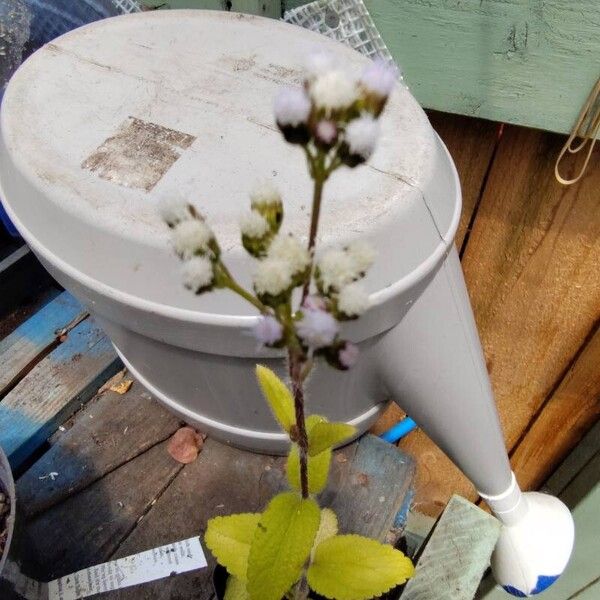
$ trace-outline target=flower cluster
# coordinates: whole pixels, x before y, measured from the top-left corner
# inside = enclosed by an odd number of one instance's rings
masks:
[[[369,307],[369,297],[361,282],[374,259],[374,250],[365,241],[355,241],[345,247],[329,249],[314,263],[314,252],[323,184],[334,170],[343,166],[354,167],[366,161],[373,154],[379,134],[379,117],[397,80],[397,70],[382,60],[374,61],[367,66],[358,80],[350,78],[327,52],[318,52],[309,56],[303,87],[283,88],[274,100],[275,121],[288,142],[303,146],[307,159],[310,174],[315,183],[311,226],[308,244],[303,243],[295,236],[281,230],[284,218],[283,202],[279,191],[268,181],[260,183],[250,192],[250,209],[240,218],[241,244],[256,261],[253,277],[253,293],[244,289],[236,282],[223,263],[219,246],[211,229],[191,205],[167,204],[163,206],[163,218],[172,229],[174,250],[183,261],[183,283],[193,292],[202,293],[215,288],[228,288],[245,298],[260,310],[261,316],[252,332],[260,344],[269,347],[285,347],[309,361],[316,355],[323,355],[332,366],[341,369],[349,369],[357,359],[358,351],[356,346],[340,337],[340,322],[357,318]],[[295,310],[292,305],[297,296],[294,291],[300,291],[300,304]]]
[[[365,68],[359,81],[355,81],[339,68],[332,56],[324,52],[318,52],[309,57],[304,87],[288,87],[281,90],[275,99],[274,108],[276,121],[286,140],[291,143],[303,145],[314,155],[319,150],[329,154],[327,163],[335,168],[341,164],[354,167],[368,160],[375,148],[380,129],[378,119],[397,80],[397,69],[379,58]]]

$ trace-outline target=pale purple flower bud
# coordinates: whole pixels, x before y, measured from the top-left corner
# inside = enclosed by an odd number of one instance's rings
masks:
[[[319,296],[310,295],[305,298],[303,303],[303,307],[309,310],[326,310],[326,305],[325,300]]]
[[[338,357],[340,365],[346,369],[353,367],[356,363],[360,352],[358,346],[352,343],[347,341],[338,353]]]
[[[286,87],[279,91],[275,98],[274,105],[274,112],[276,121],[280,127],[297,127],[306,123],[310,114],[311,108],[311,102],[304,88]]]
[[[254,336],[261,345],[273,345],[281,340],[283,333],[282,325],[272,316],[268,315],[266,316],[261,316],[254,326],[252,331]]]
[[[308,347],[315,349],[326,347],[332,344],[338,333],[339,329],[339,325],[336,319],[329,313],[323,310],[304,310],[302,319],[297,322],[296,327],[299,336]]]
[[[398,79],[399,71],[397,67],[392,63],[388,62],[381,58],[377,58],[370,64],[366,67],[362,74],[360,81],[366,91],[382,98],[387,98],[392,91]]]
[[[331,146],[335,141],[337,137],[338,133],[337,127],[333,121],[327,120],[320,120],[317,124],[315,128],[315,136],[318,142],[319,142],[326,146]]]

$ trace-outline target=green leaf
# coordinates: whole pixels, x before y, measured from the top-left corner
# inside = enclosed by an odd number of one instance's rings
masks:
[[[250,548],[260,517],[260,513],[243,513],[221,517],[216,517],[209,520],[205,538],[206,545],[215,557],[218,563],[224,566],[230,574],[244,581],[246,580],[246,575]]]
[[[224,600],[250,600],[246,587],[246,583],[240,579],[230,576],[227,581],[225,594],[224,596]]]
[[[311,555],[311,561],[313,558],[315,549],[321,542],[334,536],[338,533],[338,520],[334,511],[328,508],[321,509],[321,518],[319,528],[315,538]]]
[[[250,551],[248,565],[248,580],[247,589],[252,600],[280,600],[299,578],[305,563],[311,551],[320,523],[320,509],[313,499],[303,499],[295,492],[286,492],[274,497],[263,514],[256,530]]]
[[[332,453],[330,449],[328,449],[315,456],[307,456],[308,476],[308,485],[309,493],[316,494],[322,491],[325,487],[327,483]],[[288,457],[287,466],[287,478],[291,487],[296,490],[301,491],[299,449],[297,445],[293,443]]]
[[[403,583],[413,575],[414,568],[410,559],[390,545],[385,545],[371,539],[356,535],[342,535],[329,538],[317,546],[313,561],[308,570],[307,576],[309,585],[313,590],[327,598],[334,598],[338,600],[365,600],[381,595],[397,585]]]
[[[290,429],[296,423],[294,403],[292,393],[282,380],[271,370],[261,365],[256,365],[256,371],[257,377],[263,394],[267,400],[275,417],[285,431],[289,433]]]
[[[309,436],[309,454],[312,456],[318,455],[325,450],[334,447],[353,436],[356,432],[356,428],[350,425],[343,423],[337,423],[319,422],[314,425],[311,430]]]

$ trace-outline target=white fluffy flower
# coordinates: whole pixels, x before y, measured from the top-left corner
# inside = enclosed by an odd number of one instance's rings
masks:
[[[272,241],[268,251],[268,258],[287,262],[293,274],[301,273],[310,265],[310,254],[306,247],[301,244],[292,234],[279,234]]]
[[[331,345],[336,337],[339,330],[339,325],[335,318],[328,312],[321,310],[304,310],[302,318],[297,322],[296,327],[298,334],[305,344],[310,347],[316,349]]]
[[[346,285],[354,280],[358,274],[355,263],[346,251],[338,249],[333,249],[326,252],[320,259],[318,263],[319,277],[324,291],[327,292],[331,289],[339,290]]]
[[[175,250],[179,256],[185,259],[189,259],[197,253],[206,252],[208,249],[208,245],[213,237],[211,229],[202,221],[194,219],[180,222],[174,229],[173,234],[173,242]]]
[[[363,240],[357,240],[346,246],[346,251],[353,263],[357,272],[360,273],[365,273],[373,263],[376,255],[376,252],[372,246],[367,242]]]
[[[352,283],[342,288],[338,296],[338,309],[344,314],[349,317],[353,317],[361,315],[369,306],[369,297],[363,286],[359,283]]]
[[[281,201],[281,196],[278,190],[271,181],[265,180],[257,183],[250,194],[252,208],[253,206],[279,204]]]
[[[333,54],[324,49],[320,48],[310,53],[307,57],[305,63],[305,70],[309,79],[313,79],[322,75],[329,71],[334,70],[337,66],[337,62]]]
[[[293,273],[288,261],[271,258],[266,258],[258,263],[258,266],[255,272],[253,281],[255,291],[259,294],[267,294],[275,296],[283,292],[291,287]]]
[[[265,236],[270,230],[269,224],[263,216],[255,210],[252,210],[242,216],[240,220],[240,229],[242,234],[250,238],[259,239]]]
[[[183,264],[182,271],[184,286],[195,292],[198,292],[212,284],[214,276],[212,264],[210,260],[203,256],[198,256],[187,261]]]
[[[391,63],[387,62],[381,58],[377,58],[364,69],[360,81],[362,85],[368,92],[373,94],[382,98],[387,98],[393,89],[398,79],[398,70],[396,66]]]
[[[380,127],[378,121],[368,114],[363,114],[362,116],[350,122],[346,129],[345,139],[351,154],[355,154],[360,156],[366,160],[370,157],[375,148],[379,134]]]
[[[253,335],[261,345],[271,345],[280,341],[283,334],[283,327],[277,320],[275,317],[269,315],[267,316],[261,316],[253,328]]]
[[[159,205],[159,211],[162,218],[169,226],[173,227],[179,223],[191,219],[192,217],[187,203],[172,197],[162,199]]]
[[[311,109],[311,102],[305,90],[302,88],[287,87],[280,90],[277,94],[274,101],[274,112],[276,121],[281,127],[289,126],[296,127],[307,122]]]
[[[318,76],[310,86],[310,94],[317,107],[327,111],[336,110],[342,110],[351,106],[357,98],[357,88],[354,81],[350,80],[344,72],[338,70],[336,71],[330,71]]]

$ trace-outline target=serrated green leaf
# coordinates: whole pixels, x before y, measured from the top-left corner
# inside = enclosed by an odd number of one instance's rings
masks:
[[[309,493],[314,494],[320,493],[325,487],[327,483],[332,453],[330,449],[324,451],[317,455],[307,457],[308,477],[308,485]],[[293,443],[288,457],[286,470],[288,482],[293,489],[301,491],[299,450],[297,445]]]
[[[327,449],[331,449],[351,437],[356,433],[356,428],[350,425],[343,423],[337,423],[319,422],[314,425],[311,430],[308,437],[309,445],[309,456],[315,456]]]
[[[313,499],[302,499],[296,492],[288,492],[274,496],[260,519],[251,547],[248,562],[248,578],[247,589],[252,600],[280,600],[301,575],[303,567],[311,551],[320,523],[320,509]]]
[[[250,600],[250,596],[248,595],[245,582],[233,576],[230,576],[227,581],[225,593],[224,600]]]
[[[334,511],[328,508],[321,509],[321,518],[319,528],[315,538],[311,555],[311,561],[314,556],[314,552],[316,548],[321,542],[334,536],[338,533],[338,520]]]
[[[334,598],[338,600],[366,600],[381,595],[397,585],[402,584],[413,575],[414,569],[411,560],[401,552],[388,545],[382,544],[374,540],[356,535],[333,536],[319,544],[315,551],[313,561],[308,570],[307,576],[309,585],[313,590],[327,598]]]
[[[271,370],[261,365],[256,365],[256,372],[260,387],[275,417],[285,431],[289,433],[290,429],[296,422],[293,396],[290,390],[280,378]]]
[[[243,513],[221,517],[216,517],[208,521],[208,525],[205,537],[206,545],[215,557],[218,563],[225,567],[230,575],[245,581],[247,569],[249,552],[260,517],[260,513]]]

